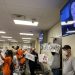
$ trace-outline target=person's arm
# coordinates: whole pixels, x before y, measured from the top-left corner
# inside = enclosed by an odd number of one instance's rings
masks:
[[[72,59],[72,63],[74,74],[75,72],[75,58]]]
[[[2,59],[3,61],[4,59],[4,58],[1,53],[0,51],[0,55]]]

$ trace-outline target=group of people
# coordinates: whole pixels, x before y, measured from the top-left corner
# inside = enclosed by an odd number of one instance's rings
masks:
[[[25,75],[26,62],[28,59],[25,58],[25,56],[28,52],[29,53],[35,56],[35,61],[29,60],[29,63],[28,62],[30,73],[31,75],[35,75],[35,70],[37,65],[38,55],[35,51],[35,48],[30,49],[30,52],[27,51],[29,50],[23,50],[19,48],[19,47],[18,45],[15,49],[14,46],[12,46],[12,49],[8,49],[6,50],[4,56],[3,53],[0,49],[0,58],[3,60],[1,61],[0,62],[2,62],[2,66],[0,63],[0,72],[2,72],[2,75],[13,75],[16,71],[17,75]],[[62,49],[62,55],[63,65],[62,63],[63,66],[62,71],[63,75],[74,75],[75,73],[75,57],[74,59],[71,55],[71,47],[69,45],[65,45]],[[54,51],[51,52],[54,58],[51,66],[50,66],[53,73],[53,75],[60,75],[60,55]]]
[[[21,48],[19,48],[19,46],[18,46],[15,48],[13,45],[11,49],[7,49],[7,50],[5,50],[5,53],[3,54],[2,50],[0,50],[0,57],[2,60],[1,62],[3,63],[0,65],[0,72],[2,72],[2,75],[13,75],[14,73],[17,73],[17,75],[25,75],[26,61],[28,60],[25,58],[25,55],[28,53],[27,49],[23,50]],[[38,59],[38,54],[35,52],[35,48],[31,48],[29,53],[30,53],[35,56],[35,61],[31,61],[30,59],[28,64],[29,64],[29,68],[30,68],[31,75],[35,75],[34,71],[35,71],[36,63],[37,63],[37,59]],[[2,62],[3,61],[3,62]]]
[[[53,57],[54,57],[51,67],[53,74],[54,75],[75,75],[75,57],[72,56],[71,47],[70,45],[64,45],[62,48],[62,60],[61,58],[62,62],[62,74],[60,74],[60,60],[59,56],[56,52],[52,52]]]

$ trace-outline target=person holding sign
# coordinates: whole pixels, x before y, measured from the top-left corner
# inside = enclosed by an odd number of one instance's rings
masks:
[[[31,50],[31,54],[35,56],[35,61],[33,61],[29,60],[29,64],[31,75],[35,75],[34,70],[35,72],[37,62],[38,56],[39,55],[35,52],[35,48],[32,48]]]
[[[60,45],[58,44],[52,44],[51,47],[50,51],[51,49],[51,53],[53,57],[52,63],[50,67],[52,71],[53,75],[60,75],[60,53],[59,55]]]

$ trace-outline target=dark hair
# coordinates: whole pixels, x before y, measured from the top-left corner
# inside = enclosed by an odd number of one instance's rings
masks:
[[[10,50],[6,50],[6,53],[5,51],[6,56],[11,56],[13,59],[13,52]]]
[[[11,47],[14,48],[14,46]]]
[[[16,49],[17,51],[19,48],[19,46],[17,46]]]
[[[57,38],[54,38],[53,41],[53,43],[56,43],[57,42]]]
[[[69,50],[67,49],[71,49],[71,46],[67,45],[64,45],[65,46],[61,49]]]

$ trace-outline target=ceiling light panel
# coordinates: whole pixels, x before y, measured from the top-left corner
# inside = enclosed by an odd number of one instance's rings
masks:
[[[26,43],[31,43],[29,42],[23,42]]]
[[[6,38],[11,39],[13,37],[7,36],[1,36],[2,38]]]
[[[25,42],[30,42],[30,40],[22,40]]]
[[[32,26],[38,26],[39,23],[35,21],[34,22],[30,21],[18,20],[14,20],[14,23],[19,25],[23,25]]]
[[[8,39],[8,41],[13,42],[19,42],[14,39]]]
[[[23,40],[26,39],[24,40],[29,40],[33,38],[22,38]]]
[[[0,34],[5,34],[7,32],[1,31],[0,30]]]
[[[22,35],[33,36],[35,34],[29,33],[20,33],[20,35]]]
[[[0,40],[0,42],[4,41],[6,40]]]

